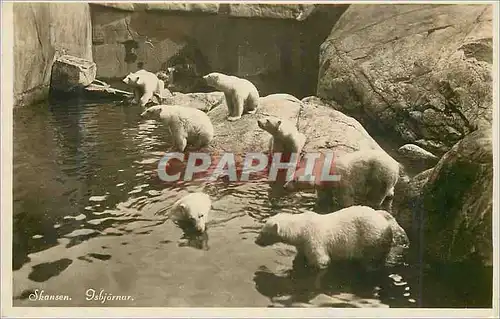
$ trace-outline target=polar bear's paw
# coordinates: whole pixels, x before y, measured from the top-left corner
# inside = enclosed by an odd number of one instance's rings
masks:
[[[229,121],[236,121],[242,118],[240,117],[242,116],[228,116],[227,119]]]

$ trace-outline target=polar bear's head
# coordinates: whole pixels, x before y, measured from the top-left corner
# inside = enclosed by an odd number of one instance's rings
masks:
[[[262,119],[257,120],[258,126],[272,135],[275,136],[281,131],[282,120],[278,118],[271,117],[267,117]]]
[[[217,88],[222,82],[225,75],[220,73],[214,72],[212,72],[202,77],[206,84],[213,87]]]
[[[283,241],[281,233],[280,220],[280,216],[276,215],[269,218],[264,225],[255,241],[256,244],[262,247],[269,246]]]
[[[194,227],[195,230],[201,233],[206,232],[206,226],[208,219],[208,215],[210,208],[212,207],[202,200],[192,200],[179,203],[171,213],[170,218],[181,226]]]
[[[159,118],[164,106],[162,105],[155,105],[146,109],[140,116],[144,118],[150,119],[155,119]]]
[[[129,85],[134,86],[138,85],[140,81],[140,78],[138,74],[130,72],[122,81],[126,84]]]

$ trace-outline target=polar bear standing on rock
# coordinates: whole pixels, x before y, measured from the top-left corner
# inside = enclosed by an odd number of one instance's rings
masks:
[[[209,195],[201,192],[194,192],[196,193],[191,193],[183,197],[174,203],[168,215],[176,223],[181,225],[183,224],[187,224],[199,232],[202,233],[206,231],[206,226],[208,219],[208,215],[212,205]]]
[[[312,212],[307,212],[298,214],[280,213],[269,218],[263,227],[255,242],[259,246],[264,247],[279,243],[283,243],[295,246],[297,250],[297,258],[305,261],[307,265],[319,270],[316,285],[318,285],[321,278],[330,264],[335,261],[357,260],[370,269],[393,264],[387,263],[392,248],[398,245],[408,247],[409,243],[404,231],[397,223],[388,212],[374,209],[366,206],[352,206],[335,212],[323,215]]]
[[[134,103],[139,103],[143,108],[148,103],[155,94],[161,99],[164,88],[164,82],[157,77],[157,75],[148,71],[142,69],[134,73],[129,73],[122,81],[133,88],[134,96]]]
[[[241,118],[243,113],[251,114],[255,113],[259,102],[259,92],[253,83],[245,79],[227,75],[220,73],[214,72],[203,76],[203,78],[207,84],[224,93],[229,112],[228,121],[235,121]]]
[[[300,133],[294,123],[283,119],[272,117],[266,117],[257,121],[259,127],[263,130],[271,134],[270,147],[270,152],[273,153],[279,152],[280,153],[296,153],[299,157],[306,141],[306,136],[302,133]]]
[[[214,129],[210,119],[207,114],[200,110],[186,106],[174,105],[156,105],[146,109],[141,115],[141,117],[159,119],[167,126],[174,140],[176,150],[183,153],[188,144],[198,149],[208,145],[212,140],[214,136]]]

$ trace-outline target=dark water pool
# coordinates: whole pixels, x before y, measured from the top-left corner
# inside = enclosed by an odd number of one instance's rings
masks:
[[[418,264],[374,275],[361,274],[351,267],[342,267],[327,277],[325,285],[320,290],[313,288],[311,279],[292,267],[294,248],[283,245],[262,249],[253,243],[262,221],[276,212],[313,209],[314,197],[298,196],[284,200],[269,200],[268,187],[263,181],[238,186],[224,183],[167,185],[159,180],[155,171],[158,160],[169,148],[168,137],[159,123],[140,119],[140,108],[110,104],[89,104],[69,103],[65,105],[39,105],[16,109],[14,113],[13,239],[14,305],[31,306],[204,306],[246,307],[289,306],[356,307],[403,307],[488,306],[491,294],[463,296],[438,280],[443,276],[438,271],[424,276]],[[202,190],[214,198],[210,224],[206,236],[188,237],[169,221],[155,213],[166,208],[188,191]],[[86,299],[89,289],[133,297],[129,300],[102,303]],[[64,294],[72,298],[65,301],[33,301],[30,297],[37,289],[49,294]]]

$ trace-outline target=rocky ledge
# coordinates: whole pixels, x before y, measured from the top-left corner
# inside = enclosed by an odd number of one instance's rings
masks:
[[[319,97],[336,102],[340,110],[352,115],[367,125],[376,125],[390,134],[398,136],[402,142],[416,144],[440,156],[468,134],[483,126],[490,127],[492,122],[492,27],[493,5],[378,5],[351,5],[332,30],[330,35],[321,47],[319,78],[317,93]]]

